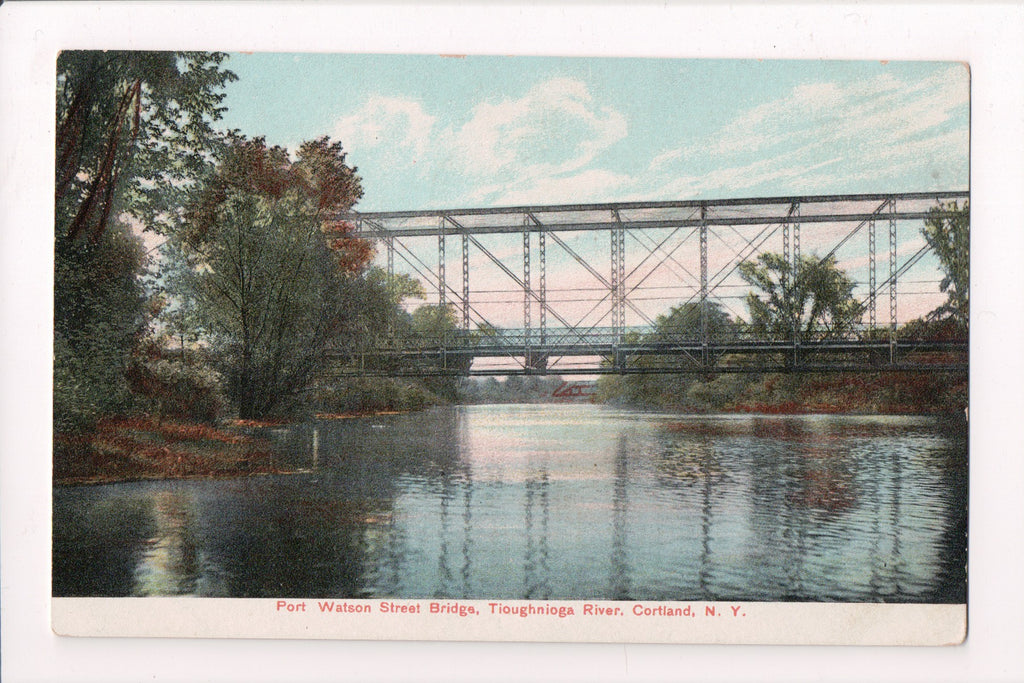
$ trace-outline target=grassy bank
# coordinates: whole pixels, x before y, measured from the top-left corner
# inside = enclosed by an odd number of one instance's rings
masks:
[[[57,434],[54,440],[53,483],[57,485],[97,484],[132,481],[195,478],[218,478],[268,474],[288,474],[297,470],[280,462],[268,442],[251,434],[253,430],[288,426],[294,422],[286,420],[225,420],[216,426],[179,420],[157,420],[148,416],[138,417],[119,416],[102,419],[93,432],[74,435]],[[317,413],[317,420],[343,420],[382,415],[392,415],[409,411],[359,410],[340,413]]]
[[[54,440],[53,481],[57,485],[103,483],[126,481],[203,477],[209,478],[285,472],[266,442],[230,426],[218,427],[172,420],[158,421],[148,417],[110,417],[100,421],[93,432],[74,435],[57,435]]]
[[[722,374],[706,378],[683,375],[666,375],[611,377],[602,378],[598,385],[598,400],[607,403],[686,413],[728,412],[774,414],[939,414],[962,413],[968,402],[968,382],[966,374],[898,372],[883,373],[764,374],[758,375]]]

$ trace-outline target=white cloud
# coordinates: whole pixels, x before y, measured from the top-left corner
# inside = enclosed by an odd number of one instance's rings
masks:
[[[662,187],[671,193],[708,189],[729,194],[768,183],[775,188],[805,192],[826,191],[858,181],[871,181],[895,190],[928,188],[893,186],[912,176],[930,175],[935,189],[966,185],[967,137],[966,126],[950,131],[941,128],[964,114],[970,96],[964,67],[954,66],[919,81],[900,81],[889,73],[843,86],[829,81],[798,85],[783,97],[758,105],[725,123],[706,139],[688,142],[659,154],[650,164],[648,173],[665,177]],[[696,160],[716,158],[716,169],[698,176],[678,173]]]
[[[483,178],[513,173],[518,177],[545,177],[568,173],[580,169],[594,160],[597,155],[626,136],[628,127],[622,114],[608,107],[596,107],[585,84],[577,80],[565,78],[555,78],[537,85],[519,99],[507,99],[497,103],[484,102],[474,107],[471,119],[454,134],[453,162],[470,175]]]
[[[365,149],[364,173],[368,164],[397,177],[410,173],[431,186],[431,195],[439,201],[467,204],[547,203],[603,199],[630,180],[620,174],[592,167],[598,155],[627,136],[626,118],[615,109],[598,105],[584,82],[569,78],[553,78],[536,85],[521,97],[479,103],[470,110],[468,120],[460,124],[441,125],[438,118],[417,100],[373,95],[358,110],[336,121],[334,133],[354,155]]]
[[[404,159],[406,163],[416,163],[424,158],[431,144],[436,118],[425,111],[420,102],[411,99],[373,95],[356,112],[337,121],[334,128],[334,136],[342,141],[347,149],[372,148],[386,149],[385,155],[391,163]]]

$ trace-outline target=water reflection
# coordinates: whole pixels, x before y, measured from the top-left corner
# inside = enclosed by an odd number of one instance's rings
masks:
[[[611,598],[621,600],[630,598],[630,574],[627,541],[627,522],[629,514],[628,470],[629,456],[628,440],[625,435],[620,435],[616,443],[614,468],[614,481],[612,499],[613,511],[611,549],[611,572],[610,576]]]
[[[525,542],[523,597],[527,599],[545,599],[550,598],[548,555],[549,551],[549,517],[548,472],[543,467],[540,472],[533,475],[526,481],[524,506],[525,520],[524,532]]]
[[[310,468],[306,474],[214,481],[165,482],[54,489],[54,593],[58,595],[210,595],[252,597],[410,597],[571,599],[933,601],[957,602],[965,599],[966,442],[962,432],[928,419],[898,418],[712,416],[679,418],[572,405],[552,406],[475,406],[410,415],[320,423],[278,434],[286,458]]]
[[[144,548],[135,570],[135,596],[194,594],[199,566],[198,554],[194,536],[195,518],[195,507],[193,497],[169,491],[160,491],[152,497],[155,534],[145,541]]]

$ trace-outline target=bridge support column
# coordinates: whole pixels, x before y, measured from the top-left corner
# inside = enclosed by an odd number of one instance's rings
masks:
[[[523,227],[523,296],[523,308],[524,340],[525,346],[529,352],[531,344],[531,292],[530,241],[530,221],[528,216],[524,216]]]
[[[701,204],[701,222],[699,227],[700,293],[700,331],[702,348],[701,363],[706,368],[710,367],[709,347],[709,332],[707,304],[708,292],[708,263],[707,252],[708,246],[706,216],[706,206]]]
[[[869,273],[869,294],[868,301],[869,323],[869,330],[872,337],[874,337],[877,323],[877,287],[876,264],[876,221],[870,220],[868,227]]]
[[[446,305],[446,293],[445,270],[446,265],[445,246],[446,222],[443,217],[439,219],[438,233],[438,304],[443,309]]]
[[[790,217],[793,222],[793,259],[792,263],[793,283],[794,287],[799,287],[801,262],[800,245],[800,202],[794,202],[791,207]],[[792,331],[794,344],[792,361],[794,368],[798,366],[800,361],[800,326],[802,311],[793,310]]]
[[[462,238],[462,323],[463,331],[468,332],[470,325],[470,305],[469,282],[469,239],[468,234],[463,233]]]
[[[395,250],[394,245],[394,240],[393,236],[389,235],[385,238],[386,252],[386,267],[389,278],[394,276],[394,254]]]
[[[546,344],[546,319],[547,315],[546,286],[546,233],[543,231],[538,232],[540,268],[539,293],[539,320],[540,338],[541,344]]]
[[[894,197],[890,200],[889,223],[889,256],[890,278],[889,286],[890,312],[890,363],[895,365],[897,358],[897,235],[896,202]]]
[[[618,211],[612,210],[612,216],[614,221],[611,230],[611,293],[613,338],[616,344],[620,341],[621,337],[625,330],[624,310],[625,306],[625,246],[624,242],[625,232]]]

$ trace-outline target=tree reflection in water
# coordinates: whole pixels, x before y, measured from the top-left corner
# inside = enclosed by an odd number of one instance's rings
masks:
[[[964,435],[919,418],[704,416],[678,418],[584,406],[473,406],[409,415],[319,424],[319,467],[304,474],[211,481],[156,482],[54,489],[53,587],[55,595],[207,595],[245,597],[348,597],[699,600],[833,600],[859,602],[956,602],[965,600],[966,446]],[[296,448],[311,448],[313,431],[292,434]],[[313,453],[296,450],[294,457],[308,460]]]

